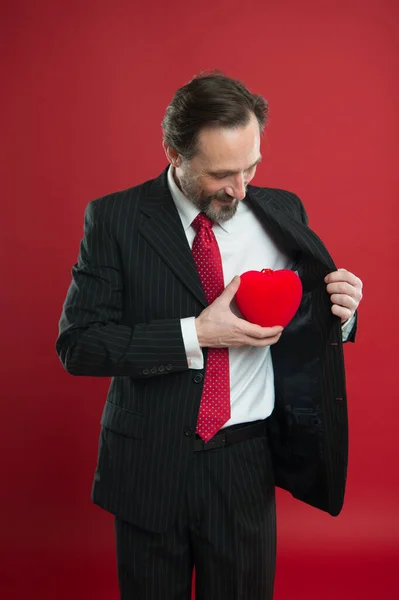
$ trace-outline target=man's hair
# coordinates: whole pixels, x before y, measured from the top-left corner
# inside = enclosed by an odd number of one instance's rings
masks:
[[[268,103],[262,96],[253,94],[239,81],[228,77],[219,71],[213,71],[209,73],[203,72],[196,76],[188,83],[177,90],[171,102],[167,108],[162,124],[164,142],[187,160],[191,160],[196,153],[198,136],[204,127],[219,127],[234,128],[247,125],[250,120],[252,112],[256,117],[262,134],[267,121],[268,111]]]

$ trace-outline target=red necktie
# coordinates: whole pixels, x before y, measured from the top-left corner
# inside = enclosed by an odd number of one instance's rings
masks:
[[[205,442],[209,441],[230,418],[230,391],[229,358],[228,348],[209,348],[206,366],[205,378],[197,425],[197,433]],[[192,252],[207,300],[210,304],[224,291],[224,281],[222,263],[219,249],[215,235],[212,229],[213,223],[204,213],[199,213],[191,224],[197,232],[193,242]]]

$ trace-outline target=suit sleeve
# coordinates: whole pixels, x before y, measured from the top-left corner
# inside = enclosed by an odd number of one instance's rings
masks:
[[[87,206],[85,214],[84,234],[80,247],[78,261],[72,269],[72,280],[64,304],[59,324],[59,335],[56,342],[57,353],[66,371],[73,375],[99,376],[110,377],[114,376],[149,377],[163,375],[188,369],[181,328],[180,319],[157,320],[147,323],[137,324],[133,327],[121,323],[123,311],[123,278],[118,246],[108,230],[106,224],[102,223],[97,200]]]

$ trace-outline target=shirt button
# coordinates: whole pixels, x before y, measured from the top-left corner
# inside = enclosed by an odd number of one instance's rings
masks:
[[[193,381],[196,383],[201,383],[204,377],[202,373],[198,373],[193,377]]]

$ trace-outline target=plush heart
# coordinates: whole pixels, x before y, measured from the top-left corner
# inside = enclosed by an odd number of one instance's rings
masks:
[[[235,297],[236,303],[244,318],[250,322],[266,327],[279,326],[285,327],[291,321],[298,309],[302,298],[302,284],[298,275],[290,270],[278,270],[264,269],[260,271],[247,271],[240,276],[241,282]]]

